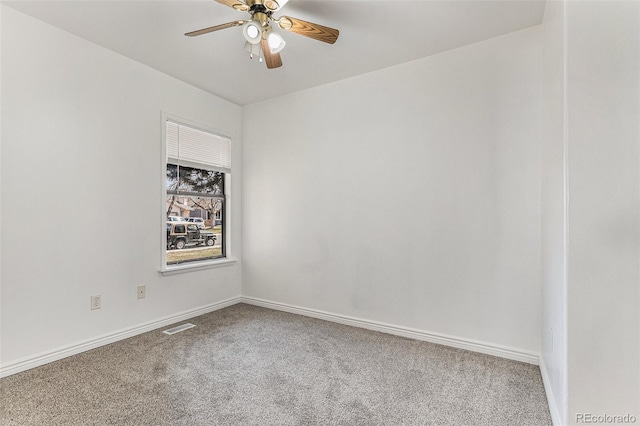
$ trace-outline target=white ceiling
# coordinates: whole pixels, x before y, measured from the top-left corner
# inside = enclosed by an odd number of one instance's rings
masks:
[[[288,44],[281,53],[284,66],[270,71],[256,59],[250,60],[245,50],[241,27],[236,27],[192,38],[182,35],[187,32],[247,17],[247,12],[240,12],[211,0],[149,1],[142,0],[124,1],[120,0],[22,1],[2,1],[6,5],[133,59],[239,105],[244,105],[413,60],[541,23],[545,4],[544,0],[461,1],[457,0],[436,1],[428,0],[399,1],[361,0],[291,0],[276,16],[287,15],[339,29],[341,34],[336,44],[330,45],[292,33],[280,31]]]

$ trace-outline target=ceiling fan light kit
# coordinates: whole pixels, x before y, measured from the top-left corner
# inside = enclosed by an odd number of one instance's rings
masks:
[[[252,17],[247,21],[235,21],[186,33],[186,36],[193,37],[236,26],[242,26],[243,34],[246,41],[245,49],[250,52],[251,59],[255,53],[260,54],[260,63],[263,55],[268,69],[282,67],[282,61],[279,53],[286,46],[286,41],[278,33],[274,32],[270,25],[271,21],[276,22],[281,29],[298,34],[333,45],[339,36],[339,30],[286,16],[275,18],[272,13],[279,11],[289,0],[216,0],[217,2],[242,12],[248,12]]]
[[[262,38],[263,30],[262,25],[259,21],[251,20],[246,22],[243,26],[243,33],[246,41],[252,44],[259,44]]]
[[[267,33],[267,40],[270,50],[272,54],[278,53],[283,50],[286,44],[285,40],[277,33],[272,30]]]

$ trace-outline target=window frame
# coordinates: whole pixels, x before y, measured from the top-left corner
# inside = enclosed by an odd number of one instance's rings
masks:
[[[225,256],[220,258],[189,262],[172,265],[167,265],[167,246],[166,226],[161,226],[161,243],[160,247],[161,257],[160,272],[164,275],[169,275],[192,271],[219,267],[234,264],[238,260],[233,256],[231,240],[232,217],[231,213],[233,208],[232,191],[233,155],[231,161],[231,172],[224,174],[224,199],[222,213],[222,249]],[[167,137],[166,120],[228,139],[233,147],[233,138],[223,131],[214,127],[199,123],[162,111],[161,118],[161,147],[162,158],[161,167],[161,197],[160,219],[162,225],[167,224],[166,209],[167,194],[166,183],[167,161]]]

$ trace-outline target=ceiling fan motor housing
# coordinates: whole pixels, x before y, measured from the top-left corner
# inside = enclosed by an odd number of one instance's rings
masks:
[[[260,22],[263,27],[264,27],[268,24],[268,20],[269,16],[265,13],[261,12],[256,12],[252,14],[253,20],[256,21]]]
[[[266,6],[264,1],[262,0],[247,0],[246,3],[249,8],[250,13],[254,13],[259,12],[265,13],[269,11],[270,9]],[[270,1],[273,2],[273,0]]]
[[[250,6],[253,4],[262,4],[268,11],[274,12],[279,10],[287,4],[289,0],[246,0],[247,5]]]

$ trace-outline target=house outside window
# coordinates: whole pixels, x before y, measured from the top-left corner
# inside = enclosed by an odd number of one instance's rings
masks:
[[[166,160],[165,177],[166,195],[163,214],[166,218],[163,253],[165,267],[187,264],[197,264],[227,257],[227,239],[226,206],[227,190],[231,172],[230,163],[230,139],[219,135],[213,132],[172,119],[165,119]]]

